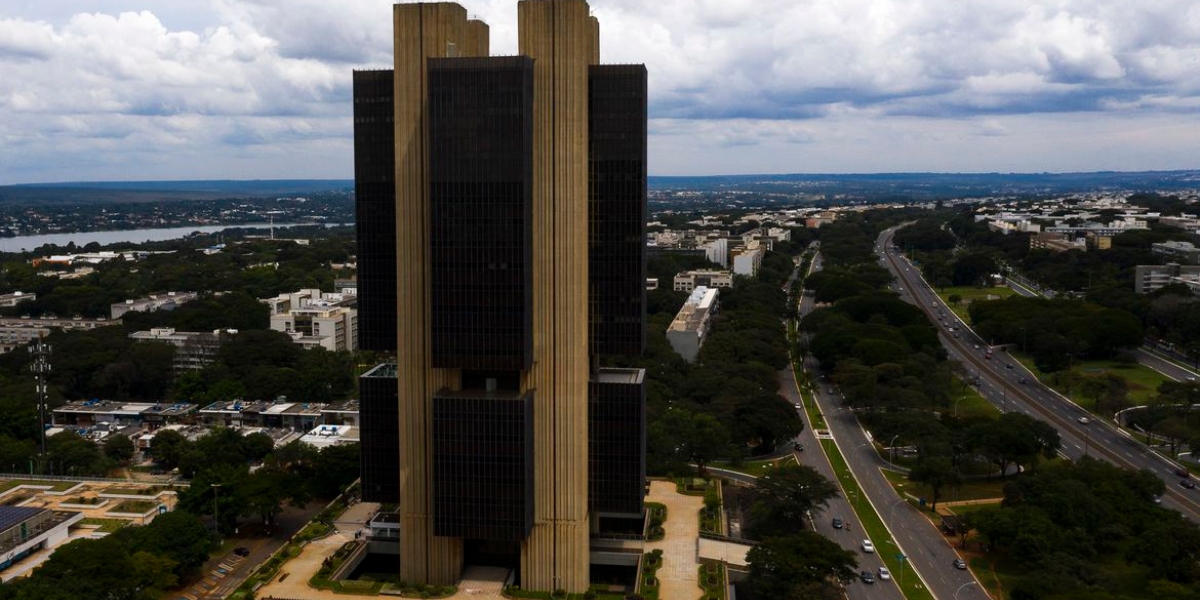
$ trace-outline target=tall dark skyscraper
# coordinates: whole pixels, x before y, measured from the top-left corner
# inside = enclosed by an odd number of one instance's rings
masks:
[[[525,589],[584,591],[589,583],[589,537],[604,517],[640,514],[645,483],[644,373],[640,370],[602,368],[605,357],[638,355],[644,346],[647,74],[641,65],[599,65],[599,28],[584,0],[524,0],[519,3],[519,57],[488,57],[488,28],[453,3],[398,4],[394,8],[395,65],[392,71],[361,71],[354,74],[355,155],[359,245],[360,341],[363,348],[396,353],[396,363],[371,370],[361,381],[364,498],[399,504],[401,579],[446,585],[457,581],[466,562],[500,562],[516,566]]]

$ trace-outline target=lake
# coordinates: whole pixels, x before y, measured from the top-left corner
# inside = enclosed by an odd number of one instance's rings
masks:
[[[96,241],[103,246],[116,243],[141,243],[153,241],[163,241],[183,238],[195,232],[214,233],[234,228],[243,229],[269,229],[273,226],[269,223],[240,224],[205,226],[189,226],[169,228],[46,234],[5,238],[0,238],[0,252],[18,252],[31,251],[45,244],[64,246],[72,242],[81,247]],[[273,225],[276,230],[301,225],[310,226],[314,223],[284,223]],[[327,228],[344,224],[326,224]]]

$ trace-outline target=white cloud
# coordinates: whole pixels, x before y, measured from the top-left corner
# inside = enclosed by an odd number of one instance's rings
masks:
[[[645,62],[651,74],[652,172],[807,170],[940,170],[942,164],[987,171],[1040,158],[1032,170],[1061,170],[1091,159],[1098,168],[1180,166],[1200,131],[1200,6],[1189,0],[658,0],[592,0],[591,7],[601,22],[601,53],[606,62]],[[297,173],[326,177],[350,177],[350,80],[354,68],[386,68],[391,58],[391,4],[367,0],[5,0],[0,18],[0,183],[38,179],[153,178],[202,168],[224,177],[271,177]],[[490,23],[494,54],[515,54],[517,0],[463,0],[469,13]],[[1048,137],[1074,135],[1096,141],[1093,131],[1109,131],[1124,144],[1107,148],[1111,161],[1090,145],[1078,155],[1009,151],[1014,145],[1071,147],[1073,140]],[[1173,123],[1180,152],[1170,153],[1138,133],[1141,122]],[[1075,128],[1020,126],[1032,122],[1073,123]]]

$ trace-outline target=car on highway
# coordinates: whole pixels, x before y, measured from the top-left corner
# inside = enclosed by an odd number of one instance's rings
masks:
[[[890,580],[891,576],[890,572],[887,567],[880,566],[878,571],[879,579],[882,580]]]
[[[832,519],[832,527],[839,530],[844,528],[844,523],[842,519],[836,517]]]
[[[961,570],[966,570],[967,566],[966,562],[960,558],[955,558],[953,561],[954,568]]]
[[[1019,383],[1022,384],[1027,384],[1027,380],[1024,376],[1019,379]]]
[[[1180,481],[1179,485],[1187,489],[1195,489],[1196,485],[1194,481],[1190,479],[1185,479]]]
[[[868,539],[864,539],[861,543],[862,551],[865,553],[875,553],[875,548],[872,542]]]
[[[1179,467],[1173,471],[1175,475],[1184,478],[1191,478],[1191,473],[1185,468]]]
[[[1085,416],[1082,416],[1077,419],[1080,424],[1084,424],[1085,425],[1090,423],[1090,422],[1089,418]]]
[[[873,584],[875,581],[873,574],[869,571],[863,571],[860,573],[860,577],[863,583],[868,584]]]
[[[250,554],[250,550],[246,547],[240,546],[234,549],[234,554],[241,557],[248,557]]]

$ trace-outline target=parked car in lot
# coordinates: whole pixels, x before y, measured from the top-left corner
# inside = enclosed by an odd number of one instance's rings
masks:
[[[868,539],[864,539],[861,544],[863,552],[868,553],[875,553],[875,548],[872,542]]]

